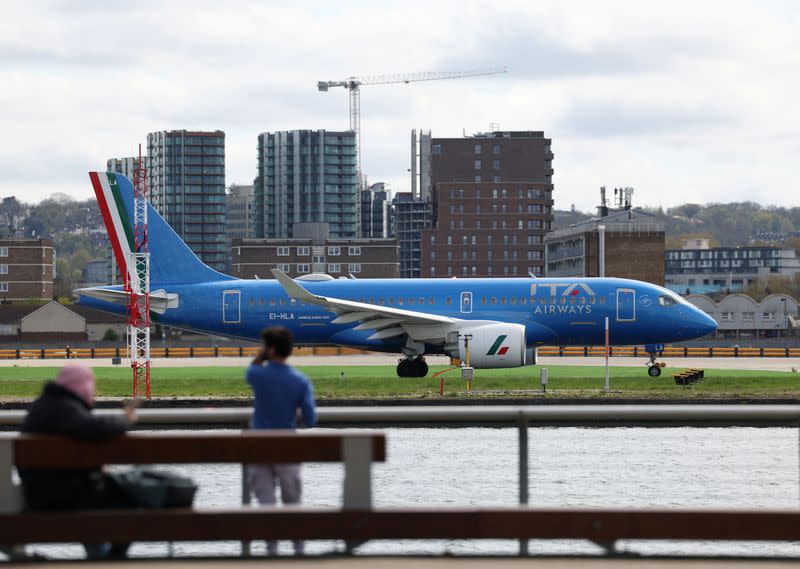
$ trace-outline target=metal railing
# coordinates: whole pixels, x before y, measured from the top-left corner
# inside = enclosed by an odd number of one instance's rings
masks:
[[[507,406],[503,405],[441,406],[318,407],[318,425],[332,427],[362,427],[366,425],[378,425],[398,427],[438,426],[455,427],[482,425],[521,427],[521,423],[531,426],[628,426],[632,424],[666,426],[696,426],[711,425],[734,426],[770,425],[781,426],[800,426],[800,405],[601,405]],[[249,422],[253,410],[245,407],[216,408],[171,408],[138,410],[138,425],[144,428],[156,426],[244,428]],[[0,414],[0,427],[15,427],[21,425],[26,414],[25,410],[2,410]],[[94,412],[99,415],[116,415],[122,411],[101,409]]]
[[[319,426],[338,427],[389,426],[398,427],[416,427],[425,426],[456,427],[489,425],[510,427],[518,429],[518,500],[520,505],[529,505],[529,450],[528,429],[533,426],[588,426],[618,427],[636,425],[663,427],[690,426],[784,426],[800,428],[800,405],[569,405],[547,406],[487,406],[455,406],[337,407],[322,407],[318,409],[318,422]],[[250,408],[212,408],[208,409],[142,409],[138,411],[139,425],[143,427],[208,427],[247,428],[252,412]],[[0,411],[0,428],[20,426],[27,412],[16,411]],[[520,555],[528,555],[528,540],[520,540]],[[96,410],[96,414],[105,415],[122,413],[115,410]],[[250,495],[246,483],[243,487],[243,495]]]
[[[668,346],[660,353],[664,357],[733,358],[770,357],[788,358],[793,357],[800,357],[800,348],[780,347],[672,347]],[[127,358],[126,347],[114,348],[28,348],[0,349],[0,360],[49,359],[76,359]],[[205,358],[228,357],[251,358],[255,356],[259,348],[255,346],[226,346],[222,347],[199,347],[151,348],[151,358]],[[601,346],[543,346],[538,348],[538,355],[545,357],[605,357],[605,348]],[[357,355],[375,353],[356,349],[331,347],[319,347],[315,348],[298,348],[294,354],[300,356],[309,355],[327,356],[336,355]],[[647,353],[643,346],[610,346],[608,354],[612,357],[648,357]]]

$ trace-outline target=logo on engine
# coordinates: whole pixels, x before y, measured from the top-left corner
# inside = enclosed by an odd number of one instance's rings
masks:
[[[509,348],[508,346],[502,346],[503,342],[507,339],[507,335],[499,335],[489,350],[486,355],[491,356],[496,355],[501,356],[506,354]]]

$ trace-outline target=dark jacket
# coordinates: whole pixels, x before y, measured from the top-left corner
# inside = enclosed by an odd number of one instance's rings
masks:
[[[98,441],[112,438],[124,434],[129,424],[124,417],[101,417],[92,414],[89,406],[74,393],[50,381],[46,384],[41,396],[33,403],[21,428],[22,433],[57,435],[87,441]],[[104,492],[108,480],[99,469],[20,469],[19,472],[27,505],[32,509],[70,509],[92,507],[96,501],[96,497]]]

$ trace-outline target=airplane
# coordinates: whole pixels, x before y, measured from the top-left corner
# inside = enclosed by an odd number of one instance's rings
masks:
[[[274,280],[240,279],[215,271],[201,261],[148,202],[148,239],[150,255],[150,301],[152,322],[179,329],[257,342],[264,327],[279,324],[291,330],[298,346],[340,346],[402,355],[397,364],[398,377],[425,377],[429,371],[424,355],[441,354],[465,361],[477,369],[517,367],[534,364],[538,345],[605,345],[605,321],[608,317],[610,345],[649,345],[648,375],[657,377],[662,371],[655,359],[660,343],[692,340],[714,332],[718,326],[712,318],[670,290],[649,283],[619,278],[486,278],[336,279],[326,274],[310,274],[293,279],[273,268]],[[90,172],[90,176],[121,274],[129,273],[133,243],[133,187],[129,179],[120,173]],[[100,286],[75,290],[81,304],[117,314],[125,314],[129,295],[121,286]]]

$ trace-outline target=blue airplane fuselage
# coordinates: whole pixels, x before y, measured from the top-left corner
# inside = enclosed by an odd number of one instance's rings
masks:
[[[527,345],[604,345],[605,317],[609,319],[609,343],[616,345],[674,342],[700,337],[717,329],[713,319],[670,291],[648,283],[616,278],[548,279],[513,278],[465,279],[340,279],[318,282],[309,281],[301,283],[310,293],[377,305],[441,315],[463,320],[493,321],[519,324],[525,327]],[[299,345],[338,345],[392,352],[398,352],[404,343],[399,340],[368,340],[371,330],[353,330],[358,323],[334,324],[336,314],[322,307],[290,299],[277,280],[232,280],[214,282],[162,285],[153,282],[151,289],[179,295],[178,306],[153,317],[155,322],[182,329],[257,341],[264,326],[283,325],[292,331]],[[125,306],[81,296],[81,303],[124,315]]]
[[[91,172],[90,177],[121,274],[127,275],[131,290],[140,290],[142,268],[148,266],[152,321],[180,329],[256,341],[265,327],[279,324],[291,329],[298,345],[334,345],[388,352],[402,352],[413,363],[397,365],[400,376],[422,377],[428,368],[419,362],[421,355],[442,353],[461,358],[471,341],[476,367],[513,367],[533,363],[538,345],[603,345],[607,320],[610,345],[651,344],[688,340],[709,334],[717,328],[713,319],[680,297],[662,287],[638,281],[610,278],[336,279],[323,275],[309,275],[293,280],[279,270],[272,271],[277,280],[242,280],[217,272],[204,264],[150,204],[146,204],[148,254],[138,251],[135,238],[133,185],[122,174]],[[119,286],[79,289],[80,303],[123,315],[131,297]]]

